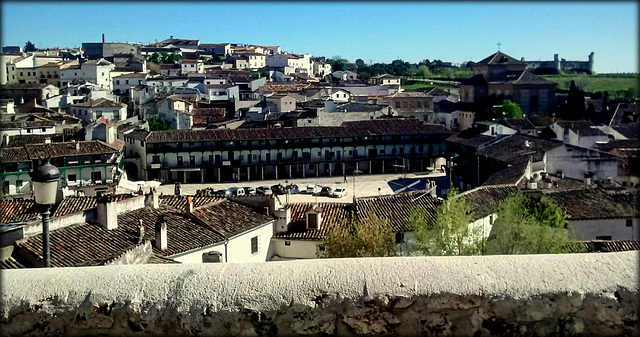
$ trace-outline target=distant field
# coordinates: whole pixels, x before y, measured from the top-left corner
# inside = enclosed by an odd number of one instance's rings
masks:
[[[607,91],[611,97],[638,97],[639,80],[640,78],[638,75],[543,75],[543,77],[551,81],[558,83],[557,90],[568,90],[570,86],[571,81],[574,80],[576,85],[585,92],[589,93],[602,92]]]

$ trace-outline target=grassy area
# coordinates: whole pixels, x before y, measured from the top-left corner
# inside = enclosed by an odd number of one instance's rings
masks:
[[[640,77],[637,75],[542,75],[548,80],[558,83],[557,90],[568,90],[572,79],[577,86],[585,92],[589,93],[602,92],[607,91],[611,97],[629,98],[638,96],[639,81]]]

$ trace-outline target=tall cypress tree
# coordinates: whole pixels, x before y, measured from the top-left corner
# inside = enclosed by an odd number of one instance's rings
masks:
[[[564,118],[566,119],[573,120],[582,119],[585,113],[584,102],[584,93],[580,89],[576,87],[575,83],[572,79],[570,86],[569,92],[567,98],[567,102],[565,114]]]

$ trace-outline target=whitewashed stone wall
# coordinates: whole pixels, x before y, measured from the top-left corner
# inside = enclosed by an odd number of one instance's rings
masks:
[[[3,270],[0,324],[4,336],[99,335],[104,336],[138,335],[259,336],[389,334],[393,335],[484,336],[632,335],[638,333],[638,252],[589,254],[456,257],[412,257],[290,261],[236,264],[170,265],[131,265],[73,268]]]

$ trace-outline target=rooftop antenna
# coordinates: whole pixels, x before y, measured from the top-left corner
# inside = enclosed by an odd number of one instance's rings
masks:
[[[501,45],[500,40],[497,44],[498,48],[498,51],[500,51],[500,48],[502,44]]]

